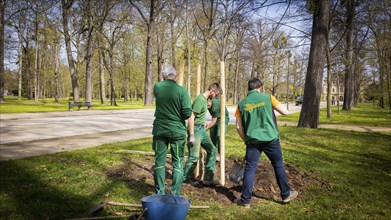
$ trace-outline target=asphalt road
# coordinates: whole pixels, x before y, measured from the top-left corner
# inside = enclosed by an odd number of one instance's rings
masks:
[[[40,113],[0,114],[0,161],[23,158],[45,154],[84,148],[117,142],[124,141],[151,136],[154,109],[139,109],[137,110],[87,110],[60,112]],[[230,114],[230,124],[235,123],[234,113],[236,108],[235,106],[228,106],[227,108]],[[295,106],[290,103],[289,109],[291,113],[300,111],[300,106]]]

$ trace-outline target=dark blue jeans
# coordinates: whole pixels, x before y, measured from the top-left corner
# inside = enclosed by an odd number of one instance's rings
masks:
[[[252,192],[254,181],[256,171],[260,156],[262,152],[266,152],[265,153],[271,162],[272,166],[273,166],[278,185],[280,189],[282,199],[288,198],[290,194],[290,190],[286,173],[283,162],[282,153],[279,140],[278,139],[273,141],[259,144],[248,144],[246,147],[246,163],[243,181],[242,192],[241,198],[245,204],[249,204],[252,196]]]

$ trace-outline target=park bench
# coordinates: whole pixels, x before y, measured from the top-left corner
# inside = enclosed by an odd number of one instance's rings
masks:
[[[86,108],[87,106],[87,110],[91,109],[92,105],[91,102],[73,102],[73,104],[70,100],[68,104],[69,105],[68,108],[69,106],[69,111],[74,107],[78,107],[78,110],[80,110],[80,108],[85,106]]]

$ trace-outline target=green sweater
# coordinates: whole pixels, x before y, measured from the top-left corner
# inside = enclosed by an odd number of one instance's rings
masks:
[[[220,99],[212,99],[212,104],[211,108],[208,109],[210,114],[211,114],[212,118],[217,118],[217,119],[216,123],[218,127],[219,126],[220,120],[220,110],[221,108]],[[225,109],[225,124],[228,124],[230,119],[229,117],[229,113],[226,107]]]
[[[192,112],[190,101],[190,98],[187,91],[183,87],[178,85],[175,81],[171,80],[165,80],[155,84],[154,89],[154,94],[156,101],[155,119],[153,123],[153,129],[152,134],[155,136],[161,136],[175,139],[178,138],[183,138],[186,134],[186,127],[185,120],[191,116]]]
[[[196,113],[198,113],[197,114],[194,120],[194,124],[197,125],[204,125],[206,120],[207,104],[207,100],[205,96],[201,93],[195,99],[192,105],[192,111]]]
[[[239,109],[246,138],[246,144],[254,144],[264,142],[269,142],[279,138],[279,135],[274,122],[273,115],[273,110],[270,95],[268,94],[261,93],[256,90],[253,90],[248,93],[247,97],[238,103],[238,107]]]

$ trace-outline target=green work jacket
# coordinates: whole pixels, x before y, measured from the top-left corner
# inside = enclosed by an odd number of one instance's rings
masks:
[[[186,127],[185,120],[191,116],[192,112],[190,98],[187,91],[183,87],[178,85],[175,81],[167,79],[161,82],[155,84],[154,89],[154,95],[156,99],[155,119],[153,123],[153,130],[152,132],[154,136],[162,136],[172,138],[183,138],[183,136],[186,136]]]
[[[197,113],[197,115],[194,120],[194,124],[197,125],[204,125],[206,120],[207,104],[207,100],[205,96],[202,93],[198,95],[193,102],[192,107],[192,111],[196,113]]]
[[[238,107],[239,109],[243,127],[246,138],[245,143],[248,144],[255,144],[265,142],[269,142],[279,138],[279,135],[274,122],[273,117],[273,110],[270,95],[262,93],[256,90],[253,90],[248,93],[247,97],[238,103]]]

